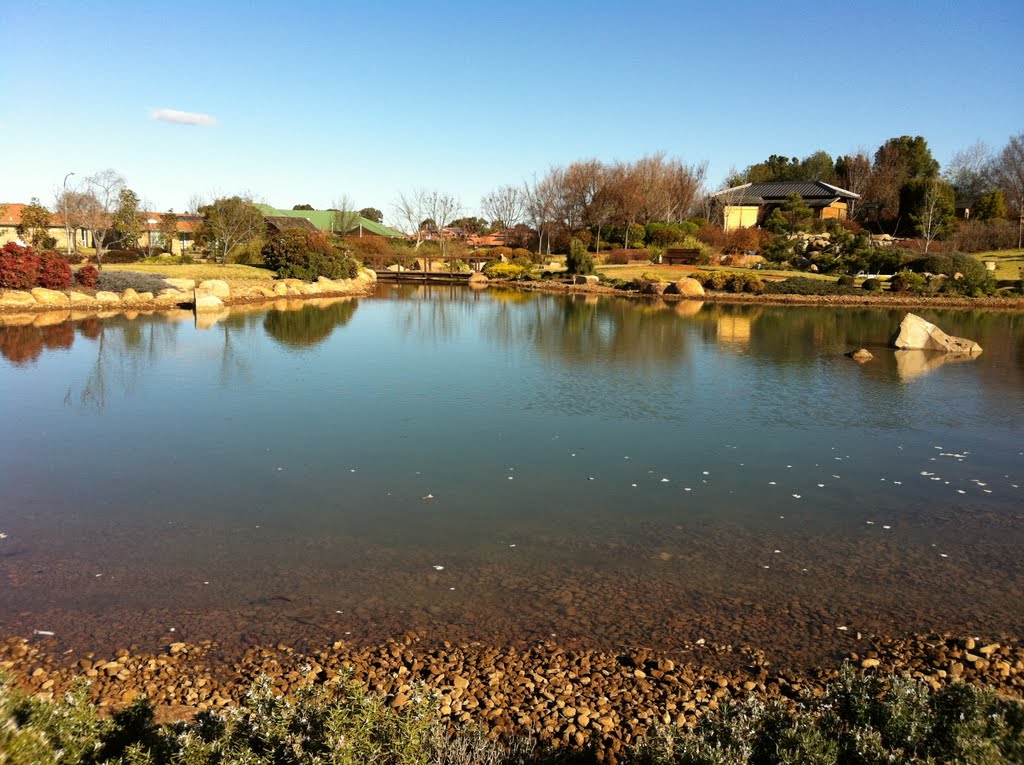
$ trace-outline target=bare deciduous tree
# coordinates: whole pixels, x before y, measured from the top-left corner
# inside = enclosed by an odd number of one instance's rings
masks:
[[[419,249],[423,241],[423,232],[421,223],[425,217],[426,193],[423,189],[415,189],[408,193],[402,192],[393,205],[394,211],[400,227],[408,234],[415,238],[415,249]]]
[[[424,196],[425,211],[428,217],[432,219],[439,235],[440,248],[442,257],[446,254],[446,237],[443,230],[458,216],[462,206],[455,197],[449,194],[434,190]]]
[[[481,210],[488,221],[496,224],[498,228],[504,232],[514,227],[522,221],[525,214],[526,202],[526,195],[521,187],[510,185],[504,185],[485,195],[481,201]]]
[[[526,199],[526,210],[530,220],[538,234],[538,255],[543,254],[544,235],[548,232],[548,250],[550,255],[550,234],[547,230],[552,218],[555,202],[556,190],[550,176],[538,181],[535,176],[532,184],[528,183],[525,187],[524,191]]]
[[[102,268],[102,256],[106,251],[109,238],[112,231],[112,216],[118,206],[121,193],[126,187],[124,177],[114,170],[109,168],[98,172],[84,178],[88,189],[82,212],[84,225],[89,231],[96,251],[97,264]]]
[[[333,232],[339,234],[347,234],[359,225],[360,213],[356,211],[350,197],[346,194],[341,194],[334,202],[332,208],[334,212],[331,223]]]
[[[993,179],[998,188],[1002,190],[1008,205],[1015,210],[1018,221],[1018,248],[1021,248],[1024,237],[1024,132],[1011,137],[1007,144],[996,157],[992,165]]]

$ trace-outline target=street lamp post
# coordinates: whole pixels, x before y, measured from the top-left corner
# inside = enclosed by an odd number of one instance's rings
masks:
[[[71,255],[71,239],[70,228],[68,222],[68,204],[66,195],[67,191],[67,187],[66,186],[68,177],[69,177],[75,174],[74,172],[68,172],[65,176],[63,182],[62,204],[66,238],[66,254]]]

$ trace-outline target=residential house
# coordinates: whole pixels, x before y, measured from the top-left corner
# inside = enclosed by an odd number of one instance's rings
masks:
[[[751,182],[711,194],[715,202],[722,207],[725,231],[743,227],[759,226],[770,213],[785,202],[787,197],[793,194],[798,194],[820,219],[831,219],[845,220],[848,216],[849,202],[860,199],[860,195],[822,181]]]
[[[278,233],[282,231],[295,229],[317,233],[320,231],[311,221],[304,217],[277,215],[265,215],[264,217],[269,233]]]
[[[256,207],[266,216],[277,218],[305,219],[320,231],[335,231],[337,214],[334,210],[280,210],[264,204],[257,204]],[[406,235],[401,232],[358,215],[357,213],[346,213],[344,217],[349,228],[346,233],[351,236],[363,237],[368,236],[374,236],[406,239]]]
[[[24,244],[17,232],[17,228],[22,222],[22,212],[28,205],[24,203],[0,203],[0,247],[10,242]],[[66,231],[63,222],[63,218],[58,214],[52,214],[48,232],[56,242],[55,249],[62,251],[67,249],[69,233],[73,242],[78,241],[79,246],[88,246],[88,232],[84,229],[76,229],[72,231]]]
[[[165,213],[153,212],[140,212],[143,222],[143,232],[138,243],[139,247],[168,249],[175,254],[181,254],[193,246],[195,229],[202,220],[201,216],[184,214],[178,215],[176,236],[169,246],[165,247],[160,226]],[[61,213],[52,213],[48,231],[55,241],[54,249],[61,252],[69,249],[90,248],[94,246],[91,233],[88,229],[81,227],[66,230]],[[27,205],[23,203],[0,203],[0,247],[9,242],[23,243],[16,230],[22,221],[22,212]],[[71,235],[71,248],[68,247],[68,235]]]

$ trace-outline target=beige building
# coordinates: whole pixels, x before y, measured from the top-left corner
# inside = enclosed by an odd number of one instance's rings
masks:
[[[723,218],[723,227],[727,231],[743,227],[758,227],[772,211],[783,204],[788,196],[798,194],[820,219],[847,220],[849,202],[860,199],[859,194],[819,181],[806,181],[749,183],[727,189],[712,194],[712,199],[721,207]]]
[[[165,213],[151,212],[141,212],[143,230],[136,246],[148,249],[168,249],[174,254],[179,255],[190,250],[194,245],[194,232],[201,220],[202,216],[182,214],[178,216],[175,238],[165,248],[164,235],[159,229]],[[55,241],[54,249],[59,252],[74,251],[93,248],[92,233],[83,227],[66,229],[62,217],[59,213],[52,213],[48,233]],[[22,203],[0,203],[0,247],[10,242],[23,243],[17,232],[17,228],[22,222],[22,211],[29,205]],[[69,248],[69,236],[72,241]]]

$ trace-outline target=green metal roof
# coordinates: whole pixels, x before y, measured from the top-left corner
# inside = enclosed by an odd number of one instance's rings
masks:
[[[257,204],[256,207],[266,216],[282,216],[304,218],[321,230],[326,231],[332,231],[335,211],[305,210],[285,210],[277,209],[265,204]],[[358,215],[355,223],[350,231],[355,231],[362,227],[363,231],[385,237],[396,237],[405,238],[406,234]]]

